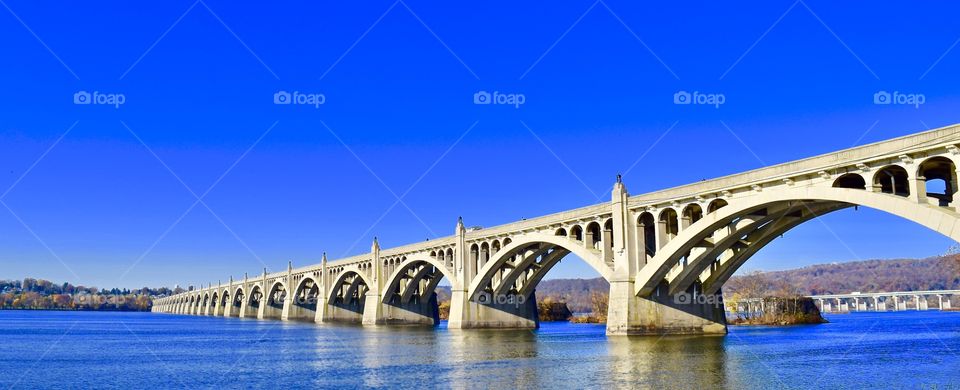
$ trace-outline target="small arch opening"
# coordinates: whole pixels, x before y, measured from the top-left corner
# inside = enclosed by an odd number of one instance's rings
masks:
[[[952,160],[944,157],[933,157],[920,164],[918,171],[918,179],[924,182],[924,191],[919,191],[921,194],[925,192],[928,198],[937,199],[940,206],[949,206],[953,201],[955,192],[957,191],[957,175],[955,166]]]
[[[716,211],[723,207],[727,206],[728,204],[727,200],[721,199],[714,199],[708,206],[708,213],[711,213]]]
[[[833,187],[838,188],[861,189],[866,189],[866,182],[862,176],[858,174],[854,173],[848,173],[841,176],[834,181]]]
[[[910,194],[909,185],[909,176],[907,170],[902,167],[896,165],[892,165],[879,170],[874,177],[874,188],[880,192],[902,196],[907,196]]]

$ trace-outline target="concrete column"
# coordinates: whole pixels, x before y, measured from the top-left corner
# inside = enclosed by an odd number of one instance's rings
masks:
[[[606,230],[605,224],[601,226],[601,238],[600,236],[601,257],[605,263],[612,263],[614,254],[613,243],[614,242],[610,242],[614,239],[614,232],[611,230]]]
[[[380,247],[375,236],[371,248],[371,254],[373,265],[372,269],[373,273],[372,278],[373,282],[373,286],[368,286],[369,290],[366,292],[362,318],[362,325],[378,325],[383,323],[383,309],[381,301],[384,280],[383,269],[380,257]]]
[[[892,297],[894,305],[894,311],[900,311],[900,305],[898,297],[894,295]]]
[[[922,204],[927,204],[926,187],[926,178],[922,176],[915,176],[916,167],[907,173],[912,176],[909,181],[910,187],[910,198],[916,202]]]
[[[321,264],[321,275],[319,279],[319,293],[317,299],[317,303],[314,321],[316,323],[324,323],[328,314],[328,306],[327,304],[329,291],[327,289],[328,270],[327,267],[327,257],[325,252],[323,252]]]
[[[943,304],[943,296],[941,295],[937,295],[938,299],[938,308],[939,310],[943,310],[944,309]]]
[[[247,272],[244,275],[243,287],[242,289],[244,293],[243,300],[241,301],[241,305],[238,317],[241,318],[245,318],[248,316],[250,296],[251,292],[251,286],[249,282]]]
[[[469,297],[466,290],[469,286],[476,271],[472,268],[475,266],[469,258],[468,248],[466,248],[465,239],[466,230],[462,218],[458,218],[455,230],[456,242],[454,250],[454,271],[457,279],[457,283],[451,282],[453,286],[451,290],[451,304],[448,322],[448,328],[453,329],[470,328],[469,309]]]
[[[266,306],[268,306],[269,297],[266,295],[270,293],[267,289],[271,287],[267,285],[266,277],[267,275],[267,270],[264,266],[263,271],[261,278],[261,293],[264,294],[261,298],[258,307],[257,319],[264,319],[265,316]]]
[[[233,288],[233,279],[232,274],[228,281],[228,287],[227,291],[228,291],[227,295],[228,299],[225,300],[224,305],[223,313],[224,317],[230,317],[233,313],[233,302],[235,299],[235,291]]]
[[[292,261],[288,261],[288,265],[287,274],[285,280],[286,289],[287,289],[283,304],[281,315],[281,320],[285,321],[289,320],[293,302],[293,295],[295,292],[294,290],[297,286],[293,286],[292,273]]]
[[[203,303],[204,307],[202,309],[202,315],[207,316],[211,315],[210,310],[210,305],[211,301],[213,298],[211,292],[212,288],[212,284],[208,282],[208,287],[205,292],[209,299],[204,302]]]
[[[213,316],[218,316],[222,315],[221,309],[221,303],[223,299],[222,294],[222,290],[221,283],[222,282],[218,281],[218,287],[216,290],[216,294],[217,298],[213,301]],[[211,298],[212,296],[215,294],[211,294]]]

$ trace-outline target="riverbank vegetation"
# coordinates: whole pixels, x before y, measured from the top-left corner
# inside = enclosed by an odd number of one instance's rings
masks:
[[[796,296],[791,297],[767,297],[757,302],[752,303],[750,309],[735,312],[727,321],[733,325],[786,325],[819,324],[828,322],[822,315],[812,298]]]
[[[96,287],[75,286],[69,283],[58,284],[42,279],[26,278],[22,280],[0,280],[0,310],[78,310],[101,311],[149,311],[152,307],[152,301],[154,297],[164,296],[183,291],[165,288],[153,289],[145,287],[139,290],[117,289],[100,289]]]

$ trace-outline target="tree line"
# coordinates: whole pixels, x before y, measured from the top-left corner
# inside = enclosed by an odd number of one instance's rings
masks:
[[[155,288],[144,287],[136,290],[115,288],[107,289],[102,289],[95,287],[77,286],[67,283],[58,284],[42,279],[26,278],[22,280],[0,280],[0,310],[20,309],[25,310],[78,310],[101,311],[151,311],[153,298],[163,297],[183,292],[183,289]]]

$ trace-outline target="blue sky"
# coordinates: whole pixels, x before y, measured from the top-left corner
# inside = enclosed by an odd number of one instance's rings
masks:
[[[36,277],[91,285],[128,287],[207,283],[263,269],[316,262],[324,250],[333,258],[365,252],[375,234],[386,247],[452,234],[458,215],[469,225],[489,226],[604,201],[618,171],[631,193],[636,194],[957,123],[959,48],[956,4],[903,2],[863,5],[816,1],[721,4],[710,2],[646,4],[613,0],[550,3],[401,1],[240,3],[214,0],[147,2],[60,2],[4,0],[0,15],[0,86],[0,274],[0,278]],[[863,208],[841,212],[803,225],[759,253],[746,269],[781,269],[817,263],[876,258],[922,257],[943,253],[952,242],[909,222]],[[273,104],[278,90],[324,97],[323,105]],[[474,104],[475,93],[523,94],[523,105]],[[679,91],[723,96],[723,105],[673,104]],[[589,268],[572,258],[550,273],[553,278],[595,276]],[[879,91],[924,97],[922,105],[873,104]],[[123,105],[73,104],[79,91],[123,98]]]

